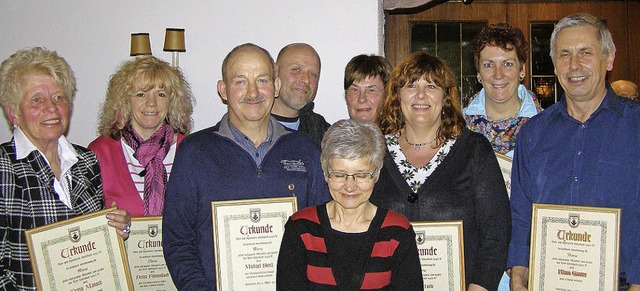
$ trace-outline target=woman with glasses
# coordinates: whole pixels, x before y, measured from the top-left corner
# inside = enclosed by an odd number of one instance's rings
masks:
[[[407,219],[398,213],[381,208],[368,201],[378,178],[384,157],[384,142],[380,130],[372,123],[353,120],[341,120],[332,125],[325,134],[322,142],[321,165],[332,196],[331,202],[303,209],[293,214],[287,223],[279,254],[277,270],[277,290],[359,290],[363,289],[390,290],[424,290],[414,231]]]
[[[350,118],[361,121],[375,122],[381,106],[385,98],[384,87],[387,81],[392,68],[388,61],[384,57],[373,55],[366,55],[362,54],[352,58],[346,66],[345,71],[344,82],[345,98],[347,105]]]
[[[497,160],[490,144],[485,137],[466,128],[459,104],[459,95],[454,72],[439,59],[424,53],[415,53],[407,58],[393,70],[386,88],[387,98],[382,107],[380,118],[380,127],[385,136],[387,148],[383,167],[371,197],[373,204],[401,213],[411,221],[434,221],[463,220],[465,281],[468,290],[496,290],[505,266],[511,229],[509,201]]]

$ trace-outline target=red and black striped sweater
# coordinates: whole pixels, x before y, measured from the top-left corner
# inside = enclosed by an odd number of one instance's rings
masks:
[[[278,260],[277,273],[277,290],[423,290],[423,284],[421,270],[413,228],[405,217],[395,212],[379,208],[367,231],[363,233],[344,233],[331,228],[325,204],[307,208],[297,212],[287,222]]]

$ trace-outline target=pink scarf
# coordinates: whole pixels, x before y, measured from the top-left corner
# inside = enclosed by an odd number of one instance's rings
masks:
[[[162,215],[164,200],[164,193],[166,188],[167,178],[167,173],[163,161],[170,149],[173,141],[174,132],[170,125],[166,124],[160,127],[148,140],[143,141],[141,137],[132,129],[131,125],[127,125],[123,130],[123,137],[125,141],[134,151],[134,157],[146,168],[139,174],[144,177],[144,193],[143,197],[144,205],[144,216],[155,216]]]

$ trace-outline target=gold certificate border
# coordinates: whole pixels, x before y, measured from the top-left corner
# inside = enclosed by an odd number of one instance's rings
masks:
[[[446,241],[447,245],[447,250],[446,254],[448,263],[448,270],[447,270],[449,286],[448,290],[452,291],[465,290],[465,278],[464,255],[463,222],[460,219],[455,221],[423,222],[411,222],[411,223],[417,235],[419,231],[425,230],[425,241]],[[450,233],[456,233],[453,237],[450,235],[429,235],[430,232],[433,232],[433,229],[448,229]],[[460,264],[458,266],[454,266],[454,256],[458,256]],[[456,274],[459,278],[459,280],[455,280]],[[418,236],[415,240],[419,240]]]
[[[119,288],[121,284],[120,276],[126,279],[127,290],[133,290],[129,267],[123,240],[117,233],[115,229],[107,225],[108,220],[106,215],[117,208],[113,207],[88,214],[49,224],[36,228],[25,230],[25,234],[37,290],[43,290],[41,278],[43,274],[49,282],[54,282],[54,269],[50,261],[36,256],[35,249],[37,247],[43,250],[45,256],[48,252],[46,246],[63,242],[60,238],[60,233],[64,233],[64,238],[68,237],[68,228],[74,225],[91,224],[96,225],[89,229],[82,230],[81,233],[86,235],[98,232],[105,234],[104,238],[109,248],[107,252],[110,254],[118,254],[124,269],[120,270],[117,266],[114,256],[109,257],[110,262],[109,266],[114,267],[113,280]],[[43,269],[40,263],[45,266]],[[112,248],[115,244],[115,250]]]
[[[131,231],[129,237],[125,243],[127,255],[127,258],[130,262],[131,275],[134,286],[137,289],[140,284],[140,280],[136,277],[139,273],[135,268],[135,264],[131,262],[131,257],[137,257],[137,255],[133,254],[133,246],[130,245],[131,242],[141,240],[143,236],[144,239],[150,239],[149,230],[149,225],[156,224],[158,225],[158,231],[154,237],[162,241],[162,224],[163,216],[145,216],[141,217],[132,217]],[[153,287],[155,289],[168,291],[173,290],[177,290],[170,276],[166,279],[169,286]],[[162,261],[166,269],[166,262],[163,254]],[[151,290],[153,289],[149,288],[147,289]]]
[[[513,159],[512,158],[507,156],[507,155],[499,153],[495,152],[497,153],[495,153],[497,158],[500,159],[501,159],[507,162],[512,163],[513,161]]]
[[[211,201],[212,209],[213,237],[214,247],[214,255],[216,267],[216,280],[217,290],[223,290],[221,268],[226,268],[229,275],[227,277],[232,291],[233,287],[232,272],[233,266],[227,265],[223,267],[221,261],[229,261],[233,258],[220,258],[220,245],[222,241],[226,250],[232,248],[231,243],[228,239],[220,240],[220,228],[222,228],[222,234],[225,238],[230,237],[229,220],[245,219],[249,218],[249,210],[259,205],[264,208],[276,204],[291,204],[291,212],[284,220],[283,227],[289,216],[297,211],[297,197],[278,197],[276,198],[251,199],[243,200]],[[218,214],[223,207],[234,207],[236,206],[247,206],[246,210],[230,218],[226,217],[219,221]]]
[[[530,246],[529,273],[529,279],[528,286],[531,288],[543,288],[545,283],[544,270],[546,262],[547,228],[547,223],[569,223],[569,218],[570,214],[581,214],[600,215],[604,219],[598,220],[584,220],[580,219],[580,224],[585,224],[595,226],[600,226],[600,232],[602,243],[600,247],[600,255],[599,263],[600,267],[598,276],[600,285],[596,290],[610,290],[604,285],[607,277],[611,280],[612,290],[618,290],[618,284],[619,239],[620,235],[620,216],[621,210],[618,208],[611,208],[565,205],[545,204],[538,204],[534,203],[532,206],[532,214]],[[607,247],[613,248],[614,258],[606,258]],[[606,241],[610,231],[613,231],[614,242]],[[539,250],[542,252],[541,257],[538,262],[537,254]],[[562,215],[551,215],[555,211],[560,211]],[[613,225],[608,225],[608,221],[613,221]],[[611,266],[605,263],[612,260]],[[613,278],[609,278],[610,274],[614,274]],[[542,225],[538,229],[538,223]]]
[[[508,196],[510,197],[511,191],[511,175],[513,159],[503,154],[496,152],[495,152],[502,175],[505,182],[505,188],[506,186]]]

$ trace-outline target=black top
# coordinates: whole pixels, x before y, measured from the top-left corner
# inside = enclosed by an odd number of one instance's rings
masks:
[[[417,199],[407,199],[413,192],[399,171],[390,153],[386,152],[383,168],[370,200],[374,204],[397,212],[404,215],[411,221],[432,221],[463,220],[463,226],[465,265],[465,284],[475,283],[489,290],[496,290],[506,265],[511,229],[511,220],[509,200],[503,178],[495,155],[490,144],[485,137],[465,129],[442,162],[426,180],[417,192]]]

